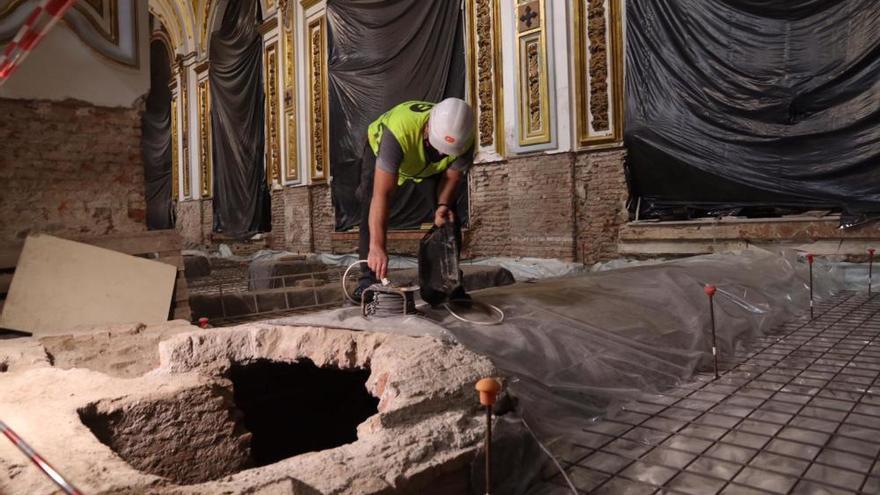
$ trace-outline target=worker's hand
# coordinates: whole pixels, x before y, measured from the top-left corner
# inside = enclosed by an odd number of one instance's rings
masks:
[[[448,206],[442,205],[436,209],[434,224],[439,227],[443,225],[448,222],[454,222],[454,213]]]
[[[377,279],[381,280],[387,276],[388,260],[388,256],[384,249],[373,247],[371,247],[367,259],[369,268],[375,273]]]

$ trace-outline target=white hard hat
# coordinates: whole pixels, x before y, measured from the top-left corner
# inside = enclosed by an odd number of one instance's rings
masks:
[[[473,142],[474,116],[472,109],[466,102],[458,98],[447,98],[435,105],[430,114],[429,123],[429,143],[438,151],[449,156],[459,156],[467,150]]]

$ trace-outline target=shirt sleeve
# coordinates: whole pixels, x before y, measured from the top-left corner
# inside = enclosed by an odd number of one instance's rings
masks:
[[[403,152],[399,142],[390,130],[385,128],[382,135],[377,158],[376,163],[377,168],[389,173],[397,175],[403,158]]]
[[[474,155],[474,145],[470,149],[460,156],[450,165],[450,169],[458,171],[465,174],[473,163]]]

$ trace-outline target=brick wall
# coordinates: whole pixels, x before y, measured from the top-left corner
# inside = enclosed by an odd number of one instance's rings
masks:
[[[467,257],[487,256],[491,255],[506,256],[511,255],[510,230],[510,203],[508,194],[509,180],[507,161],[475,165],[469,174],[470,230],[478,235],[470,235],[470,241],[464,246],[463,255]]]
[[[271,233],[267,236],[268,246],[272,249],[284,249],[285,245],[286,234],[285,207],[286,197],[284,193],[284,189],[273,189],[271,192]]]
[[[140,148],[141,134],[139,109],[106,108],[75,101],[58,102],[0,99],[0,241],[24,239],[31,230],[78,236],[88,236],[145,230],[144,176]]]
[[[332,251],[332,242],[331,235],[335,229],[335,215],[331,200],[330,186],[326,184],[322,184],[309,187],[311,198],[313,247],[314,251],[320,253],[328,253]]]
[[[583,261],[588,264],[617,257],[618,231],[628,218],[625,206],[627,191],[624,172],[625,150],[619,149],[521,157],[499,162],[475,165],[469,175],[471,222],[465,237],[464,257],[519,256]],[[327,183],[300,187],[289,187],[272,192],[272,232],[268,238],[270,247],[300,253],[354,252],[356,245],[356,234],[334,235],[334,213]],[[415,255],[420,236],[398,234],[389,238],[389,252]],[[187,202],[201,205],[202,240],[207,243],[211,238],[211,201]],[[178,226],[185,225],[187,233],[195,228],[178,216]],[[179,215],[185,206],[188,215],[196,214],[182,202]]]
[[[186,248],[192,248],[204,243],[204,238],[202,230],[202,219],[201,200],[179,201],[176,206],[176,215],[175,226],[180,234]]]
[[[620,228],[628,219],[626,204],[628,194],[623,165],[625,150],[612,150],[600,152],[579,154],[575,164],[577,240],[577,258],[589,264],[617,257],[618,236]]]
[[[497,163],[475,165],[470,176],[471,230],[463,255],[470,257],[487,256],[522,256],[583,261],[587,264],[616,257],[618,228],[626,221],[625,205],[627,194],[623,164],[626,152],[621,149],[520,157]]]
[[[510,205],[509,212],[511,255],[570,260],[574,259],[574,237],[573,198],[572,155],[566,153],[551,155],[540,155],[512,160],[508,163],[509,177],[508,193]]]
[[[294,187],[284,189],[285,203],[284,216],[286,249],[298,253],[307,253],[312,252],[312,222],[310,204],[310,193],[308,187]]]

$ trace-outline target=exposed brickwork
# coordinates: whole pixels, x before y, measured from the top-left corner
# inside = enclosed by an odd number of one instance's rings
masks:
[[[572,156],[567,154],[539,155],[510,161],[508,165],[509,173],[510,231],[511,255],[516,256],[526,256],[544,258],[574,259],[574,238]]]
[[[578,154],[575,164],[575,185],[577,236],[577,259],[589,264],[617,257],[618,236],[620,228],[628,219],[626,204],[628,194],[624,171],[625,149]]]
[[[484,256],[523,256],[580,260],[589,263],[616,257],[618,228],[626,221],[625,205],[627,194],[623,165],[625,151],[620,149],[605,151],[584,152],[573,154],[541,155],[510,159],[506,162],[476,165],[470,175],[471,227],[464,254],[469,257]]]
[[[202,229],[202,210],[200,200],[178,202],[176,209],[176,217],[175,226],[180,234],[186,248],[192,248],[203,244],[205,240]]]
[[[284,211],[286,249],[298,253],[307,253],[312,252],[312,218],[310,204],[310,193],[308,187],[285,188],[284,193],[285,200]]]
[[[271,192],[271,232],[268,236],[268,244],[271,249],[285,249],[286,229],[287,224],[285,216],[285,202],[286,196],[283,189],[276,189]]]
[[[335,229],[335,217],[332,205],[329,185],[325,184],[321,184],[308,187],[311,195],[313,248],[315,252],[324,253],[331,252],[332,248],[331,234]]]
[[[463,254],[467,257],[487,256],[491,255],[510,256],[510,203],[508,194],[509,178],[507,161],[495,163],[479,164],[474,166],[469,174],[470,230],[473,234],[465,245]]]
[[[528,156],[506,161],[476,165],[469,175],[471,223],[465,234],[464,257],[521,256],[583,261],[588,264],[617,257],[618,230],[627,220],[625,205],[627,194],[623,165],[625,154],[623,149]],[[300,253],[319,252],[352,252],[356,250],[357,236],[353,233],[334,235],[334,216],[328,184],[317,184],[272,191],[272,232],[267,238],[269,247]],[[211,240],[211,200],[180,203],[178,210],[178,227],[188,242],[206,242]],[[421,233],[389,235],[389,252],[415,255]],[[194,222],[182,217],[200,214]],[[247,243],[250,249],[257,249],[259,243]],[[213,243],[230,242],[214,237]],[[200,241],[197,236],[199,224],[202,230]]]
[[[140,147],[141,135],[139,110],[97,107],[86,103],[73,101],[58,102],[0,99],[0,240],[20,240],[32,231],[81,236],[145,230],[144,176]]]
[[[213,230],[213,200],[209,198],[200,201],[201,207],[201,218],[202,238],[202,242],[208,244]]]

